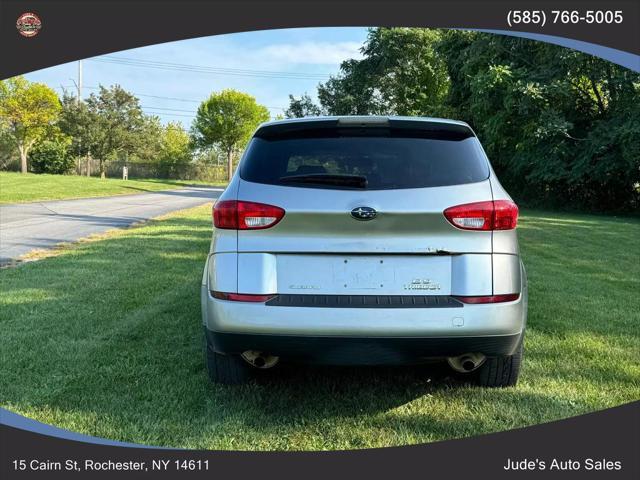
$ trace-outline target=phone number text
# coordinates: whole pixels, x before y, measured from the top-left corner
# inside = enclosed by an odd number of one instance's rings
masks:
[[[544,27],[549,20],[554,24],[577,24],[581,23],[590,24],[619,24],[623,23],[623,14],[622,10],[588,10],[584,11],[572,10],[552,10],[548,12],[543,10],[510,10],[507,15],[507,22],[509,26],[533,24]]]

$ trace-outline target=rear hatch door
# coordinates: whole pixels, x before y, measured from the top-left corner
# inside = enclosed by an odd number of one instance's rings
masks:
[[[259,132],[252,141],[241,164],[238,199],[278,206],[286,211],[284,218],[271,229],[238,231],[238,254],[243,266],[239,270],[239,285],[245,276],[277,276],[277,293],[354,294],[450,294],[452,285],[453,257],[465,254],[492,254],[491,231],[467,231],[451,226],[442,213],[451,206],[492,199],[488,163],[475,137],[468,128],[455,124],[387,121],[372,125],[304,124],[293,131]],[[490,270],[486,273],[490,285]]]

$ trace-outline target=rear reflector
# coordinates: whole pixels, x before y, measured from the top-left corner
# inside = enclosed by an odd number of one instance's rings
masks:
[[[285,215],[285,210],[279,207],[253,202],[229,200],[216,202],[213,208],[214,227],[222,229],[249,230],[263,229],[272,227],[278,223]]]
[[[486,201],[460,205],[448,208],[443,212],[446,219],[453,225],[461,229],[486,231],[497,230],[510,230],[516,228],[518,215],[518,208],[516,204],[507,200],[498,200],[494,201]]]
[[[454,296],[454,298],[464,303],[469,304],[479,304],[500,303],[514,301],[520,297],[520,293],[516,293],[512,294],[505,294],[489,296]]]
[[[267,295],[242,294],[211,291],[211,295],[215,298],[223,300],[231,301],[246,302],[254,302],[258,303],[261,302],[263,303],[276,296],[275,294]]]

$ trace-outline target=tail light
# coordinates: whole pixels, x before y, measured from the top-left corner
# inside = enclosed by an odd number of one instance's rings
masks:
[[[500,303],[514,301],[520,297],[520,293],[516,293],[512,294],[506,294],[487,296],[454,296],[454,298],[464,303],[471,304],[477,304]]]
[[[211,295],[215,298],[223,300],[231,301],[248,302],[260,302],[264,303],[277,295],[269,295],[247,294],[228,293],[224,292],[211,291]]]
[[[243,201],[228,200],[216,202],[213,208],[213,213],[214,227],[222,229],[247,230],[263,229],[272,227],[278,223],[285,215],[285,210],[279,207],[265,204]]]
[[[497,200],[493,201],[485,201],[460,205],[448,208],[443,211],[444,215],[451,224],[460,229],[469,230],[489,231],[494,230],[510,230],[516,228],[518,215],[518,208],[516,204],[511,201],[505,200]]]

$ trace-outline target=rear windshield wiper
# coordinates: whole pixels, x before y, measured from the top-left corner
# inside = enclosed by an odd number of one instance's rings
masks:
[[[279,181],[283,183],[301,183],[314,184],[331,185],[358,188],[366,188],[368,182],[366,177],[357,175],[346,175],[324,174],[307,174],[286,176],[279,178]]]

